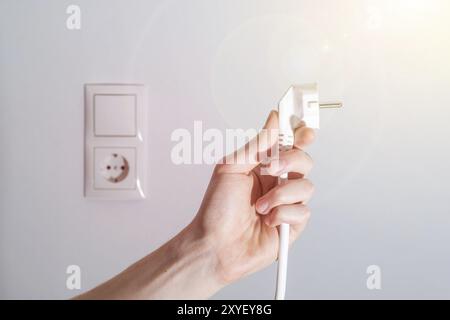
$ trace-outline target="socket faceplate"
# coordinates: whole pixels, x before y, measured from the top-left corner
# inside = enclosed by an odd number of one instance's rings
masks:
[[[87,84],[85,88],[85,197],[95,199],[114,199],[123,200],[142,199],[146,197],[147,131],[147,91],[144,85],[98,84]]]

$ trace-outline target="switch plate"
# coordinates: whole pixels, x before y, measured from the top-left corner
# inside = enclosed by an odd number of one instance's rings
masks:
[[[136,136],[136,129],[137,117],[136,113],[137,109],[137,99],[136,95],[126,94],[122,95],[100,94],[94,94],[94,133],[97,137],[102,136],[131,137]]]
[[[125,200],[142,199],[146,197],[147,147],[147,88],[143,85],[109,84],[86,84],[85,90],[85,197],[95,199],[112,199]]]

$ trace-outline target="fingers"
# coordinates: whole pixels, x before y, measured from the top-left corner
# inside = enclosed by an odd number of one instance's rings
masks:
[[[270,227],[276,227],[284,223],[294,226],[299,225],[306,223],[310,216],[310,211],[308,207],[302,204],[296,204],[292,205],[283,205],[275,208],[267,215],[263,217],[263,221]]]
[[[299,149],[303,149],[314,141],[315,137],[315,133],[313,129],[303,126],[302,126],[295,131],[294,138],[294,146]]]
[[[299,239],[298,238],[302,233],[306,227],[308,222],[310,218],[310,216],[308,216],[302,223],[293,225],[290,226],[289,243],[292,244],[295,240]]]
[[[263,175],[281,176],[281,175],[289,172],[295,174],[300,177],[306,176],[311,170],[313,166],[313,162],[310,156],[302,150],[304,148],[313,142],[315,138],[314,130],[303,125],[296,130],[294,134],[295,135],[294,142],[294,149],[286,152],[281,152],[278,157],[269,163],[269,165],[262,167],[266,171],[262,171]]]
[[[285,205],[274,208],[268,215],[263,216],[263,222],[268,226],[274,228],[279,226],[284,223],[290,225],[289,242],[291,244],[299,237],[304,230],[310,218],[311,213],[309,208],[302,204],[295,204],[293,205]]]
[[[220,172],[231,173],[248,173],[259,165],[262,159],[259,159],[259,155],[269,152],[276,144],[278,140],[278,112],[274,111],[271,111],[261,132],[245,146],[233,153],[227,156],[222,160],[222,164],[217,166],[216,170]]]
[[[302,202],[305,203],[311,198],[314,191],[314,187],[310,181],[305,179],[297,179],[295,180],[289,180],[282,184],[275,187],[259,199],[256,203],[256,210],[261,214],[265,215],[269,213],[272,209],[281,205],[285,205],[294,204]]]
[[[280,153],[279,159],[273,160],[268,166],[264,168],[266,170],[266,174],[274,176],[280,176],[286,173],[297,173],[301,176],[305,176],[309,174],[312,169],[313,165],[313,161],[311,157],[305,152],[299,149],[293,149],[286,152]]]
[[[263,159],[259,156],[269,153],[276,145],[278,141],[278,112],[274,111],[271,111],[261,132],[253,139],[242,148],[227,156],[223,159],[216,169],[218,172],[233,173],[248,173],[259,165]],[[297,149],[303,149],[314,141],[315,134],[313,129],[302,126],[295,131],[294,136],[294,147]],[[305,175],[307,172],[298,172]],[[309,163],[303,163],[307,165]]]

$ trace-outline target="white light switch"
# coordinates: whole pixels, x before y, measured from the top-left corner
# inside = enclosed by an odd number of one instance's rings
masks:
[[[147,104],[146,87],[142,85],[90,84],[85,86],[85,197],[99,199],[141,199],[146,197],[147,133]]]
[[[96,136],[136,136],[136,101],[137,103],[136,95],[110,95],[96,94],[94,97],[94,131]]]

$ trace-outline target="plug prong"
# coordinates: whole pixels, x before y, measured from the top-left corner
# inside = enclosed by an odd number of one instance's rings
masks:
[[[322,109],[335,109],[344,107],[342,102],[329,102],[327,103],[319,103],[319,107]]]

